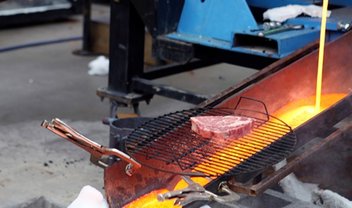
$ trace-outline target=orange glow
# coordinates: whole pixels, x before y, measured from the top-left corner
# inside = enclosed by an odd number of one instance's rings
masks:
[[[254,130],[248,135],[233,141],[225,147],[219,151],[215,153],[209,158],[207,162],[202,163],[198,165],[193,169],[196,171],[200,171],[207,174],[212,175],[218,175],[223,174],[230,169],[236,166],[245,160],[258,152],[273,142],[281,137],[286,132],[275,131],[275,125],[266,123]],[[265,135],[265,137],[262,136]],[[231,155],[231,157],[228,156]]]
[[[160,189],[162,190],[156,190],[144,195],[125,206],[123,207],[126,208],[156,208],[154,207],[163,208],[179,208],[182,206],[178,206],[174,205],[176,199],[167,200],[160,203],[157,199],[157,195],[159,194],[168,192],[170,190],[164,189]],[[210,180],[206,178],[202,177],[192,177],[192,180],[197,183],[203,186],[207,184]],[[179,190],[187,187],[188,185],[184,180],[180,180],[176,185],[173,190]]]
[[[273,130],[276,126],[268,126],[271,124],[264,124],[251,133],[250,137],[246,136],[243,137],[234,141],[230,144],[214,154],[209,160],[196,166],[193,171],[200,171],[204,173],[212,175],[225,173],[225,172],[239,164],[246,159],[259,151],[282,136],[284,134]],[[346,94],[330,94],[321,96],[321,109],[316,113],[314,104],[315,96],[312,96],[305,99],[301,99],[290,103],[280,109],[273,114],[276,117],[282,120],[294,129],[308,120],[320,112],[331,106],[346,96]],[[153,191],[137,199],[124,207],[125,208],[152,208],[156,207],[165,208],[178,208],[181,206],[174,206],[175,199],[167,200],[163,202],[160,202],[156,199],[158,194],[170,191],[166,189],[162,189],[160,190]],[[210,182],[213,178],[196,177],[192,177],[192,180],[201,185],[204,186]],[[188,185],[184,180],[180,180],[176,185],[173,190],[178,190],[187,187]],[[232,155],[230,161],[228,155]],[[266,137],[261,136],[265,133]],[[221,168],[218,164],[222,164]]]
[[[203,186],[210,182],[211,179],[202,177],[191,177],[192,180],[197,183]],[[180,180],[175,187],[174,190],[177,190],[182,189],[187,187],[188,185],[184,180]]]
[[[166,189],[162,189],[160,190],[156,190],[144,195],[130,203],[123,207],[126,208],[152,208],[156,207],[165,208],[177,208],[181,206],[176,206],[174,205],[175,199],[171,200],[167,200],[162,202],[159,202],[157,199],[157,195],[159,194],[168,192],[168,190]]]
[[[285,106],[274,113],[274,115],[282,120],[294,129],[305,122],[310,119],[317,114],[323,111],[340,100],[346,96],[346,94],[329,94],[321,96],[321,101],[320,108],[318,112],[315,109],[314,100],[315,96],[308,97],[308,98],[295,101]]]

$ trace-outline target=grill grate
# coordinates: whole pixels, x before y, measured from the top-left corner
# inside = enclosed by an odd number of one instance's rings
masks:
[[[210,176],[229,175],[235,175],[260,170],[281,160],[287,156],[293,149],[296,142],[296,138],[291,128],[282,121],[265,113],[250,110],[238,109],[224,109],[216,108],[208,109],[196,108],[194,109],[180,111],[164,115],[147,122],[132,132],[125,141],[127,153],[146,166],[164,171],[180,174],[190,174],[196,172]],[[239,139],[222,141],[217,141],[199,136],[191,130],[190,116],[220,115],[222,116],[229,115],[235,115],[251,117],[255,119],[254,127],[250,133]]]

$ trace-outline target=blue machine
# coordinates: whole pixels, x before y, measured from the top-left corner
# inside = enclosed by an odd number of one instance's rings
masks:
[[[277,0],[273,1],[253,0],[224,0],[220,1],[212,0],[185,0],[179,23],[176,31],[167,35],[168,38],[180,41],[196,44],[232,51],[274,58],[282,58],[318,39],[320,32],[320,18],[304,17],[299,17],[286,21],[281,27],[286,28],[296,26],[302,26],[298,29],[285,29],[280,32],[269,33],[266,35],[260,35],[263,25],[262,20],[257,20],[252,12],[253,8],[265,10],[276,7],[291,4],[295,4],[306,5],[316,3],[318,1],[306,0]],[[327,23],[327,31],[328,29],[327,41],[334,39],[350,28],[352,21],[352,1],[342,0],[329,0],[334,6],[331,15]]]
[[[220,63],[232,64],[249,68],[261,70],[278,60],[286,57],[301,48],[306,48],[294,56],[285,59],[295,60],[299,58],[300,54],[317,50],[314,43],[310,48],[306,46],[318,39],[320,34],[320,18],[313,18],[305,16],[300,16],[280,24],[263,21],[263,13],[268,9],[291,4],[307,5],[314,4],[321,4],[323,0],[182,0],[174,1],[146,0],[120,0],[111,2],[110,41],[110,66],[108,87],[99,89],[97,93],[101,98],[108,97],[112,102],[112,115],[116,115],[117,106],[132,106],[137,113],[140,101],[149,101],[155,94],[194,104],[198,104],[206,100],[208,96],[187,90],[152,82],[156,79]],[[329,0],[329,9],[332,13],[327,23],[327,41],[335,39],[351,28],[352,18],[352,0]],[[144,71],[144,51],[145,29],[151,34],[153,42],[153,54],[164,64]]]

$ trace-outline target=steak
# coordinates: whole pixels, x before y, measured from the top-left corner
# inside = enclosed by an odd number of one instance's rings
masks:
[[[242,137],[250,132],[253,127],[254,123],[254,119],[246,117],[228,115],[230,116],[199,116],[190,118],[192,126],[191,129],[199,135],[205,138],[220,139],[237,139]]]

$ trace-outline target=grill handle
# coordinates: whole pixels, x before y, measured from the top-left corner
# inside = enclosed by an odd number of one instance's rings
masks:
[[[270,117],[266,106],[264,102],[253,98],[241,96],[240,97],[234,108],[234,110],[238,110],[239,108],[239,106],[242,100],[247,100],[259,103],[261,105],[262,105],[265,111],[264,113],[266,116],[267,121],[268,121]]]
[[[121,151],[113,148],[108,148],[101,145],[91,140],[84,136],[74,129],[69,126],[59,119],[55,118],[51,122],[45,121],[42,122],[41,126],[51,131],[61,137],[69,141],[87,151],[91,154],[92,158],[92,162],[97,162],[99,166],[107,166],[109,165],[103,161],[106,159],[106,156],[115,156],[128,163],[125,170],[127,175],[131,176],[135,171],[141,167],[141,164],[136,161],[128,155]]]

